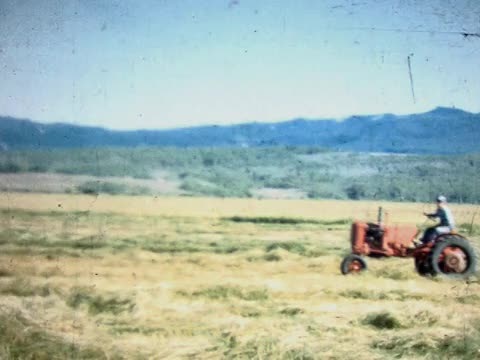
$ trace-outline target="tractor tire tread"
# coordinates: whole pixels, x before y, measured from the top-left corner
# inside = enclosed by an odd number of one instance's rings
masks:
[[[475,252],[473,248],[467,239],[463,237],[455,235],[445,235],[437,239],[435,244],[429,254],[428,262],[431,269],[432,275],[441,275],[453,278],[465,278],[472,274],[476,271],[476,266],[477,260]],[[468,258],[468,262],[467,269],[461,273],[444,273],[440,268],[438,263],[438,259],[441,253],[446,247],[451,245],[459,247],[464,251]]]
[[[349,266],[352,261],[359,261],[362,267],[359,271],[365,271],[367,268],[367,264],[364,258],[363,259],[360,255],[354,254],[348,254],[342,261],[340,267],[340,269],[343,275],[349,274],[350,273]]]

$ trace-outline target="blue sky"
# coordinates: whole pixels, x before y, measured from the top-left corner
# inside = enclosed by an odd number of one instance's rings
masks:
[[[372,114],[389,112],[401,114],[426,111],[437,106],[453,106],[480,113],[480,36],[462,36],[461,32],[480,33],[480,2],[473,0],[396,1],[392,0],[256,1],[240,0],[212,1],[150,0],[137,1],[77,0],[0,0],[0,114],[28,118],[45,122],[67,122],[123,129],[134,128],[165,128],[206,124],[224,124],[251,121],[275,121],[301,117],[311,118],[342,117],[353,114]],[[409,77],[408,56],[410,60],[413,85]]]

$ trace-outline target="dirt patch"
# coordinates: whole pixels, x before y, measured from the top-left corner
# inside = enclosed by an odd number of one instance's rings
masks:
[[[274,199],[301,199],[306,198],[306,193],[298,189],[291,189],[269,188],[260,188],[251,191],[252,195],[257,198]]]

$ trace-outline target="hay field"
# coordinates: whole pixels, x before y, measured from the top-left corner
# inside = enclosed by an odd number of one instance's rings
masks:
[[[0,192],[0,209],[18,209],[32,211],[57,211],[62,213],[76,211],[89,211],[97,213],[108,213],[113,212],[128,215],[161,216],[198,217],[215,218],[233,216],[264,216],[314,219],[322,220],[351,219],[366,219],[375,220],[379,205],[386,211],[385,222],[396,223],[422,223],[425,219],[422,215],[422,211],[431,211],[435,210],[435,205],[430,203],[416,203],[372,201],[327,200],[285,199],[212,198],[201,197],[151,196],[131,196],[99,194],[95,195],[77,195],[57,193],[50,194],[46,193]],[[471,223],[480,224],[480,205],[450,204],[458,224],[465,223]]]
[[[368,259],[369,270],[364,274],[346,277],[340,274],[339,262],[349,251],[348,235],[351,218],[375,220],[377,206],[382,205],[389,214],[388,221],[422,223],[421,211],[431,210],[431,204],[414,204],[332,201],[125,197],[2,193],[0,215],[0,359],[146,359],[380,359],[393,358],[416,359],[480,359],[480,286],[477,275],[467,282],[421,277],[414,273],[412,259]],[[477,248],[480,243],[476,206],[451,206],[458,220]]]

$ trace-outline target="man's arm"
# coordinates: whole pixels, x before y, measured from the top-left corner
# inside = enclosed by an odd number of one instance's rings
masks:
[[[428,213],[424,212],[423,214],[428,217],[434,218],[439,217],[439,213],[438,210],[434,213]]]

